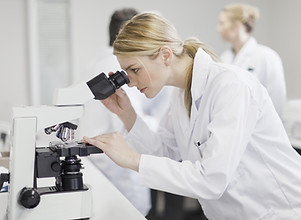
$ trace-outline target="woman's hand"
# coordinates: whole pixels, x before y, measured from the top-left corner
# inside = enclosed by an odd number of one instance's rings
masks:
[[[132,110],[133,107],[132,106],[130,100],[125,91],[121,88],[120,88],[116,90],[116,92],[107,98],[101,101],[110,111],[118,115],[118,116],[122,116],[127,113],[127,112]]]
[[[141,155],[135,152],[129,147],[127,143],[123,137],[119,132],[114,132],[116,133],[112,133],[100,135],[93,138],[84,137],[82,141],[83,142],[96,146],[99,148],[118,165],[124,168],[128,168],[134,170],[138,172],[139,167],[140,157]]]
[[[135,122],[137,116],[135,111],[131,104],[130,100],[125,91],[121,88],[118,88],[115,93],[107,98],[101,101],[109,110],[117,115],[121,119],[124,124],[126,129],[130,131]],[[111,76],[114,72],[110,72],[109,75]]]

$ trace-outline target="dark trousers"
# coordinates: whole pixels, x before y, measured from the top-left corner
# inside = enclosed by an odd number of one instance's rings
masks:
[[[152,208],[149,213],[146,217],[149,220],[207,220],[202,211],[201,206],[195,210],[189,211],[184,210],[184,201],[185,197],[165,192],[163,192],[155,190],[151,190]],[[163,193],[164,197],[164,207],[163,212],[159,212],[158,209],[158,192]]]
[[[152,207],[149,213],[146,217],[149,220],[183,220],[184,213],[183,206],[183,199],[184,197],[165,192],[159,192],[164,194],[164,207],[163,212],[159,212],[158,207],[158,197],[159,191],[151,189],[151,193]]]

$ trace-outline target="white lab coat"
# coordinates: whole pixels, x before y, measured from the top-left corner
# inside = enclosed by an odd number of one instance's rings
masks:
[[[282,62],[280,57],[275,51],[268,47],[257,43],[256,39],[254,37],[250,37],[248,41],[244,45],[236,56],[235,55],[232,49],[230,49],[221,54],[221,59],[226,63],[236,65],[254,74],[259,80],[267,90],[278,113],[281,117],[282,110],[284,105],[286,101],[286,89],[285,80]]]
[[[160,130],[157,134],[150,131],[145,123],[138,117],[131,131],[125,134],[127,140],[132,147],[142,154],[139,166],[139,178],[141,183],[148,187],[198,199],[206,215],[210,219],[220,220],[227,219],[235,220],[276,219],[287,219],[294,220],[301,219],[301,158],[290,145],[289,141],[281,122],[265,89],[251,74],[237,67],[213,62],[212,60],[203,50],[199,49],[195,58],[191,91],[192,97],[191,118],[188,117],[184,103],[183,91],[179,89],[174,95],[170,110],[162,122]]]

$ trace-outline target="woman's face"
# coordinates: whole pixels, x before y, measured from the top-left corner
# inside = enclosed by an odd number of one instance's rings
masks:
[[[159,55],[156,59],[152,59],[147,56],[137,56],[133,57],[125,56],[116,56],[120,64],[121,68],[127,72],[130,82],[127,86],[131,87],[135,86],[141,93],[144,93],[147,98],[152,98],[156,96],[160,91],[167,81],[167,74],[164,72],[166,71],[164,63]]]
[[[227,41],[228,42],[232,42],[235,40],[237,33],[235,25],[228,17],[226,12],[221,12],[219,16],[219,22],[217,26],[217,30],[220,34],[223,40]]]

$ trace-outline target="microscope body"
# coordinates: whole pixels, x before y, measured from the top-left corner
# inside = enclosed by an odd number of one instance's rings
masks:
[[[92,197],[91,187],[87,185],[83,184],[81,171],[79,172],[82,167],[80,161],[76,156],[87,156],[92,153],[101,153],[102,151],[94,146],[87,146],[83,144],[74,142],[69,147],[65,139],[64,135],[56,135],[62,140],[61,145],[53,145],[40,148],[36,144],[37,132],[44,129],[46,133],[50,132],[56,125],[68,123],[73,120],[79,119],[83,114],[84,108],[83,104],[88,101],[94,98],[100,100],[106,98],[115,92],[122,84],[130,83],[124,71],[114,73],[108,79],[103,72],[85,84],[81,83],[65,88],[58,89],[54,95],[54,101],[53,106],[39,106],[17,107],[13,108],[13,115],[10,152],[10,173],[5,176],[9,183],[7,192],[0,192],[0,218],[11,220],[38,220],[43,219],[47,220],[88,219],[91,217]],[[45,177],[54,177],[56,180],[55,185],[39,187],[37,183],[38,178],[43,178]],[[61,161],[60,157],[65,157],[65,161]],[[5,210],[5,204],[8,204]]]
[[[57,123],[61,123],[67,120],[73,120],[79,118],[83,112],[83,106],[65,106],[61,107],[53,106],[42,106],[40,107],[28,107],[14,108],[13,113],[13,125],[10,170],[10,182],[8,200],[8,206],[7,215],[9,220],[22,219],[28,219],[32,220],[44,218],[45,219],[76,219],[89,218],[91,214],[91,205],[92,199],[91,190],[87,185],[83,190],[63,191],[56,190],[55,186],[52,186],[40,188],[36,186],[36,173],[37,169],[36,164],[36,156],[38,148],[36,148],[36,134],[38,130],[45,128]],[[25,204],[28,203],[27,206],[21,203],[22,197],[24,194],[24,188],[30,196],[25,199]]]

